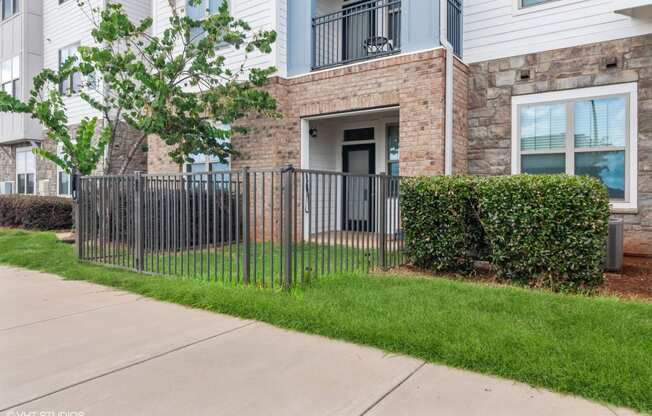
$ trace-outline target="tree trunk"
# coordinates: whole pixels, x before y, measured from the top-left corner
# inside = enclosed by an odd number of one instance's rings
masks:
[[[120,169],[119,174],[124,175],[128,167],[133,159],[137,150],[141,147],[143,142],[146,138],[148,134],[145,133],[135,142],[129,150],[127,157],[124,161]]]

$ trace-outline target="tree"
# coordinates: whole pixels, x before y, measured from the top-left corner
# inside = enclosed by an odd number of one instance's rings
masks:
[[[148,136],[157,135],[171,148],[170,157],[178,164],[191,161],[190,155],[197,153],[214,155],[224,162],[233,152],[229,139],[233,133],[245,132],[244,128],[235,126],[236,122],[253,113],[259,113],[269,117],[277,117],[276,102],[262,87],[275,68],[247,68],[246,56],[254,52],[269,54],[277,33],[270,31],[254,32],[246,22],[232,17],[225,1],[214,14],[200,20],[178,14],[173,0],[168,0],[173,13],[167,29],[159,36],[150,33],[153,19],[148,18],[136,24],[130,21],[120,4],[107,3],[103,9],[92,8],[86,2],[78,0],[79,7],[83,8],[94,24],[92,34],[96,45],[79,47],[79,57],[71,57],[56,71],[46,69],[36,78],[30,100],[25,104],[0,92],[0,111],[29,113],[43,124],[52,140],[63,145],[64,158],[41,149],[37,152],[67,170],[87,168],[108,145],[105,172],[116,171],[124,174],[138,149],[143,147]],[[85,79],[80,97],[101,114],[102,122],[98,127],[98,119],[85,119],[74,140],[67,129],[66,110],[62,96],[70,92],[57,90],[56,86],[78,74]],[[113,145],[124,126],[138,133],[119,169],[113,166]],[[229,67],[222,51],[231,47],[244,51],[245,61],[236,68]],[[199,6],[202,0],[190,0],[190,6]],[[98,130],[92,141],[87,140],[89,134]]]
[[[33,87],[29,101],[24,103],[0,90],[0,112],[25,113],[40,121],[47,131],[47,136],[61,148],[61,152],[51,152],[42,148],[33,149],[35,153],[53,162],[68,173],[80,173],[84,175],[90,175],[104,156],[106,146],[109,142],[108,131],[103,129],[95,139],[97,118],[85,118],[80,124],[73,138],[68,127],[68,119],[65,112],[65,106],[61,95],[57,89],[53,87],[72,74],[73,68],[72,62],[66,62],[58,72],[47,69],[43,71],[34,78]]]

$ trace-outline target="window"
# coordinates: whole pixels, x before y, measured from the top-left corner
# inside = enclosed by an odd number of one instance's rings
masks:
[[[190,5],[190,0],[187,0],[187,16],[195,20],[202,20],[218,12],[219,9],[226,0],[201,0],[200,5]],[[200,27],[190,29],[190,39],[197,42],[203,38],[203,29]]]
[[[20,79],[20,59],[18,55],[17,57],[0,62],[0,89],[15,98],[19,96],[20,88],[19,77]]]
[[[62,169],[57,165],[57,194],[60,196],[70,196],[72,192],[71,191],[71,175]],[[57,148],[57,154],[61,159],[63,155],[63,147],[60,143]]]
[[[13,193],[13,187],[14,183],[9,181],[4,181],[6,182],[0,182],[0,194],[4,195],[8,195]]]
[[[2,18],[3,20],[8,18],[18,13],[19,9],[19,0],[0,0],[2,4]]]
[[[554,92],[513,98],[513,120],[512,173],[588,175],[599,179],[607,186],[614,208],[636,208],[636,186],[637,84],[633,83],[577,90]]]
[[[223,163],[219,161],[219,159],[213,156],[203,155],[191,155],[193,162],[186,165],[186,173],[196,173],[219,172],[228,172],[230,169],[230,162]]]
[[[217,157],[206,155],[201,155],[191,155],[193,162],[186,165],[186,173],[198,174],[190,176],[194,187],[208,188],[209,175],[202,175],[200,174],[211,172],[211,173],[230,172],[230,162],[222,163]],[[224,188],[229,186],[230,176],[228,173],[223,175],[213,175],[210,182],[214,183],[214,188],[217,189]]]
[[[62,81],[59,86],[59,90],[61,94],[74,94],[79,92],[81,87],[81,74],[78,72],[76,72],[71,74],[68,78]],[[59,66],[61,67],[68,59],[72,57],[77,56],[78,49],[80,45],[77,43],[64,48],[59,50]]]
[[[386,138],[387,146],[387,173],[389,176],[396,177],[400,176],[400,172],[399,161],[400,157],[399,138],[399,124],[387,125],[387,134]],[[388,191],[389,197],[397,197],[399,193],[399,181],[389,180],[389,187]]]
[[[520,7],[523,8],[551,2],[557,0],[519,0],[520,2]]]
[[[387,174],[391,176],[399,176],[400,172],[399,167],[399,125],[389,125],[387,128]]]
[[[36,169],[35,156],[31,147],[16,148],[16,171],[17,193],[22,194],[35,194],[35,185]]]
[[[372,126],[371,128],[364,128],[350,129],[344,130],[343,135],[343,142],[360,141],[375,140],[375,130]]]

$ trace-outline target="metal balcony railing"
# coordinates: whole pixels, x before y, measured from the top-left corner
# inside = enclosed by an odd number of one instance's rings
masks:
[[[462,35],[462,6],[462,0],[445,0],[448,2],[447,29],[447,33],[448,41],[452,46],[456,55],[461,57],[462,53],[462,44],[463,40]]]
[[[312,18],[312,69],[319,69],[392,54],[400,52],[401,44],[401,0],[373,0],[355,4],[339,11]]]

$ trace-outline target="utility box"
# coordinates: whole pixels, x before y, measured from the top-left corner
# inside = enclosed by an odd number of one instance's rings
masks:
[[[609,272],[621,272],[623,267],[624,257],[624,223],[623,219],[617,218],[611,218],[609,221],[609,227],[607,247],[607,255],[605,269]]]

